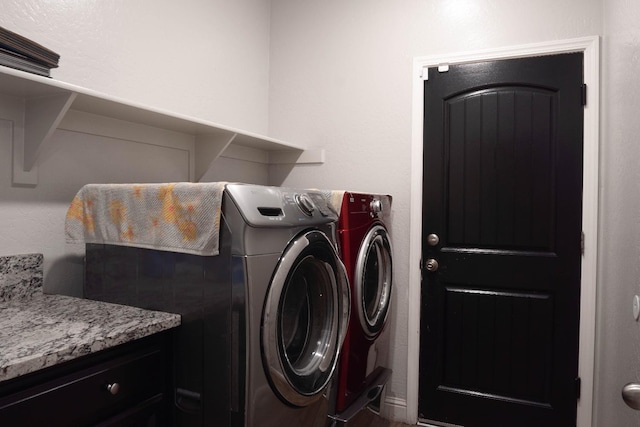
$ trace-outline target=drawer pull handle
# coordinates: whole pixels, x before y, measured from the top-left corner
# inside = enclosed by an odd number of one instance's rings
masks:
[[[107,390],[111,395],[115,395],[119,392],[120,388],[120,387],[119,383],[115,382],[116,383],[109,384],[106,386]]]
[[[201,410],[202,406],[202,397],[200,393],[180,388],[176,388],[175,393],[175,403],[178,408],[183,411],[187,413],[197,413]]]

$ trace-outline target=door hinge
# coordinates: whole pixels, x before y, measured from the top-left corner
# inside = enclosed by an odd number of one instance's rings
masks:
[[[575,387],[576,397],[578,400],[581,396],[581,378],[579,377],[578,376],[575,380]]]
[[[581,232],[580,245],[581,255],[584,255],[585,251],[585,235],[583,231]]]
[[[424,66],[420,71],[419,79],[420,78],[424,81],[428,81],[429,77],[429,71],[428,67]]]
[[[582,105],[585,106],[587,105],[587,86],[586,84],[582,84],[581,87],[581,93],[582,101]]]
[[[420,78],[426,82],[429,78],[429,67],[424,66],[420,71],[419,74],[419,78]],[[449,71],[449,64],[440,64],[436,67],[439,73],[444,73]]]

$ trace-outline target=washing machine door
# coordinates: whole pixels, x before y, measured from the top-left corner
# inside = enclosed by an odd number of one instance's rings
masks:
[[[295,406],[307,406],[321,397],[336,368],[349,317],[350,305],[350,293],[345,269],[334,247],[323,232],[313,230],[302,233],[289,244],[278,263],[267,294],[263,312],[262,329],[263,360],[266,373],[273,388],[285,403]]]
[[[354,276],[355,284],[354,288],[355,308],[357,310],[361,326],[367,337],[373,339],[380,333],[385,323],[391,302],[392,280],[392,252],[390,240],[386,228],[379,224],[372,227],[365,236],[359,250],[356,263],[356,268]]]

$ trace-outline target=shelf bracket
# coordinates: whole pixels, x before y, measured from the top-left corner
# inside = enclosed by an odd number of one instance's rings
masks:
[[[203,177],[207,172],[213,163],[227,147],[231,144],[238,134],[233,132],[221,131],[210,133],[196,135],[195,140],[196,147],[192,164],[195,166],[195,182],[200,182]]]
[[[68,93],[26,100],[24,106],[24,115],[22,121],[14,121],[13,132],[13,184],[20,185],[35,186],[38,182],[36,161],[42,148],[49,140],[75,99],[77,93],[69,92]]]

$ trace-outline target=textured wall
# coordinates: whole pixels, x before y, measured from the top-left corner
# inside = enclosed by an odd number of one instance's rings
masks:
[[[269,18],[269,3],[264,0],[186,0],[182,1],[164,0],[3,0],[0,26],[26,36],[61,54],[60,67],[51,74],[59,80],[156,107],[260,133],[267,132]]]
[[[393,195],[394,278],[396,286],[391,353],[393,373],[388,395],[401,401],[407,397],[407,300],[409,286],[419,287],[420,283],[409,283],[409,269],[418,265],[409,265],[409,235],[412,75],[413,57],[452,53],[601,34],[601,0],[534,1],[516,2],[508,0],[368,0],[305,2],[294,0],[273,0],[271,16],[270,131],[272,136],[288,140],[296,140],[327,149],[327,163],[319,167],[272,168],[272,179],[294,184],[387,193]]]
[[[605,4],[603,50],[602,84],[603,88],[601,156],[601,200],[599,276],[598,348],[597,352],[595,418],[597,427],[618,426],[623,427],[640,426],[640,412],[627,408],[620,396],[621,388],[628,382],[640,382],[640,324],[633,319],[632,300],[634,294],[640,294],[640,168],[637,163],[640,158],[640,121],[636,118],[640,107],[638,95],[640,91],[640,32],[637,27],[640,17],[640,5],[636,1],[616,0],[607,0]]]

